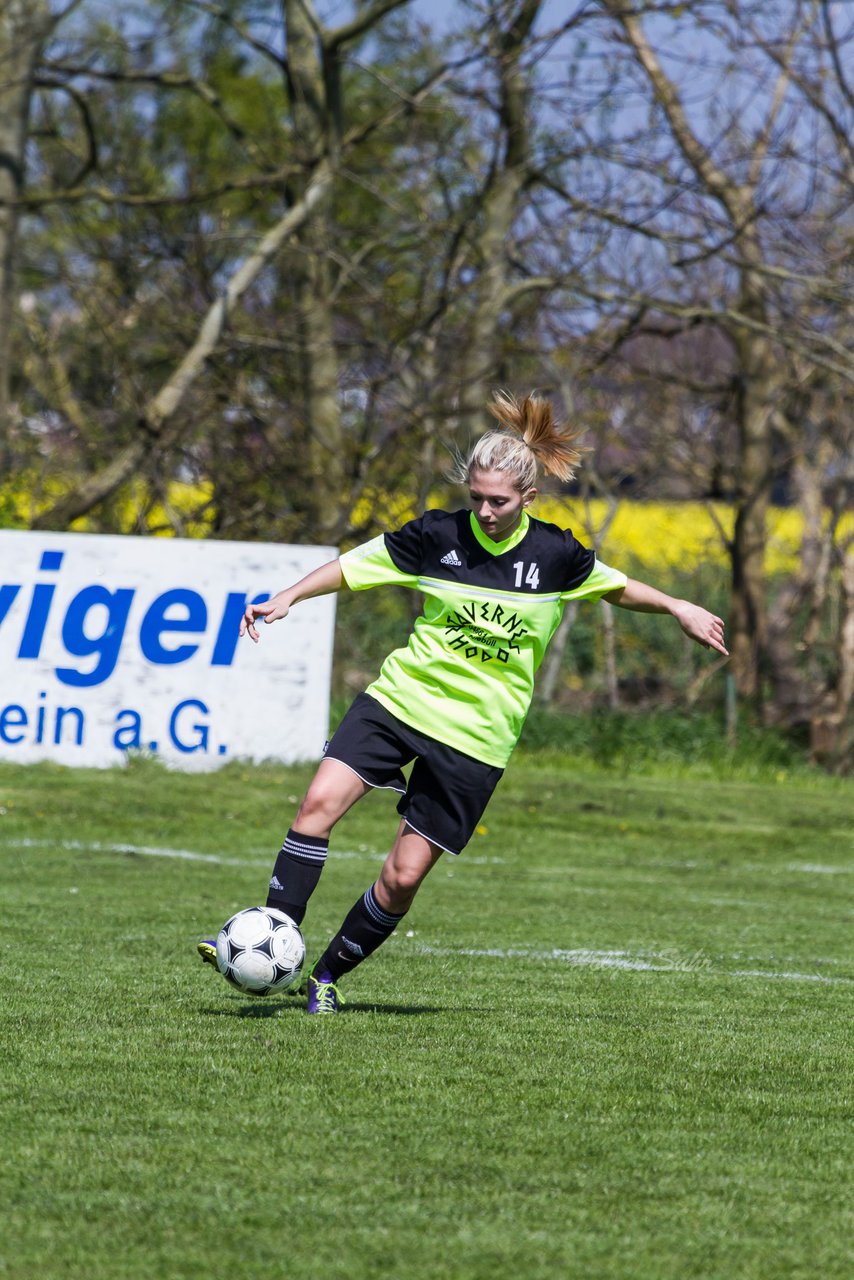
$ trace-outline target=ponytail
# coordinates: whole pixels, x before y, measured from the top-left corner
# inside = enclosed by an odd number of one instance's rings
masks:
[[[555,418],[551,402],[532,393],[520,401],[509,393],[499,390],[486,407],[499,422],[502,430],[488,432],[476,443],[467,460],[460,458],[455,477],[460,483],[467,483],[473,470],[495,470],[508,473],[517,489],[522,493],[536,485],[539,463],[545,472],[564,482],[571,480],[584,451],[574,445],[579,433],[568,432]]]

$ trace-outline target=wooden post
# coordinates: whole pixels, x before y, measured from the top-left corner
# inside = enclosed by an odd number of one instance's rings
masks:
[[[733,752],[737,746],[738,731],[737,718],[737,689],[735,675],[731,672],[727,672],[725,679],[725,728],[727,748]]]

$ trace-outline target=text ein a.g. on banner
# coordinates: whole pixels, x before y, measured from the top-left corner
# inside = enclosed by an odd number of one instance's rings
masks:
[[[182,769],[212,769],[231,759],[294,761],[318,758],[327,734],[335,596],[303,601],[286,619],[269,627],[260,623],[261,644],[239,638],[239,624],[247,602],[264,600],[338,554],[332,547],[7,531],[0,533],[0,759],[23,762],[47,759],[68,765],[105,766],[121,763],[128,751],[151,753]]]

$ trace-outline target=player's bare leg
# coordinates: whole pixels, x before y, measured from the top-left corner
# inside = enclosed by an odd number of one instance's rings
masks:
[[[404,818],[400,824],[395,843],[386,858],[378,880],[374,886],[374,896],[382,909],[397,915],[405,914],[409,909],[417,891],[426,876],[441,856],[443,850],[409,826]]]
[[[352,769],[337,760],[325,758],[321,762],[301,803],[293,824],[293,829],[309,836],[328,839],[333,827],[352,806],[373,788],[362,780]]]

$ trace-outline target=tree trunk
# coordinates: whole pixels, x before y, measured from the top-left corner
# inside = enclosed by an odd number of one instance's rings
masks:
[[[490,174],[481,207],[482,228],[477,245],[479,268],[475,306],[460,377],[459,422],[465,438],[479,435],[484,426],[484,407],[496,369],[496,340],[508,292],[508,261],[507,244],[519,207],[519,199],[529,172],[528,75],[520,63],[524,44],[539,11],[541,0],[524,0],[497,40],[496,60],[500,85],[500,116],[503,138],[503,153]]]
[[[538,701],[550,708],[555,700],[559,676],[567,644],[578,613],[578,601],[569,601],[549,646],[542,665],[540,677],[537,684],[537,693]]]
[[[24,178],[24,157],[35,71],[43,42],[53,22],[46,0],[4,0],[0,7],[0,474],[8,471],[12,459],[11,440],[14,412],[11,396],[11,329],[15,305],[16,275],[15,267],[19,220],[17,204],[23,194]]]
[[[740,696],[761,700],[763,672],[767,666],[767,616],[765,570],[766,523],[772,479],[772,421],[780,386],[779,353],[775,353],[768,331],[767,285],[763,277],[763,248],[758,232],[757,181],[781,98],[777,92],[772,96],[764,128],[755,135],[746,169],[726,171],[716,163],[711,149],[694,130],[675,84],[665,73],[638,17],[618,0],[603,0],[604,7],[618,21],[664,112],[677,147],[694,172],[703,192],[715,202],[731,231],[731,243],[739,259],[739,294],[734,316],[727,319],[726,328],[738,353],[738,380],[735,410],[738,439],[736,521],[731,551],[733,591],[729,624],[733,671]],[[783,91],[787,79],[784,75],[779,86]]]
[[[349,505],[345,500],[347,470],[344,437],[339,399],[339,366],[335,342],[328,256],[330,237],[327,196],[317,205],[297,236],[297,253],[291,257],[296,292],[302,412],[308,451],[308,478],[311,490],[306,499],[312,515],[309,536],[323,542],[337,543],[341,534],[343,513]],[[329,101],[330,85],[337,82],[337,65],[325,66],[322,34],[303,0],[284,0],[289,87],[296,156],[305,164],[307,173],[320,156],[337,150],[337,104]],[[295,202],[300,198],[305,183],[298,179],[290,191]]]
[[[613,612],[613,607],[605,601],[601,601],[601,614],[603,630],[604,662],[609,710],[616,711],[620,707],[619,684],[616,643]]]
[[[850,772],[854,764],[854,542],[843,551],[842,576],[843,616],[839,631],[838,652],[838,681],[836,695],[835,717],[838,728],[834,759],[837,768],[841,771]]]
[[[837,637],[837,680],[835,689],[828,689],[814,705],[810,723],[810,743],[812,756],[817,762],[830,767],[841,773],[850,773],[854,767],[854,544],[850,544],[843,550],[841,572],[841,619]]]
[[[799,563],[780,590],[769,613],[767,641],[774,722],[789,728],[809,723],[819,711],[826,685],[826,673],[814,650],[830,586],[836,520],[827,521],[823,485],[828,466],[828,451],[820,441],[813,441],[812,456],[806,455],[807,443],[802,439],[792,470],[798,508],[804,519],[804,529],[798,556]]]
[[[733,335],[739,355],[739,383],[736,396],[735,416],[738,433],[738,491],[736,497],[736,515],[732,548],[732,596],[729,625],[733,673],[741,697],[761,700],[763,671],[767,665],[767,620],[765,558],[767,519],[772,479],[772,420],[779,381],[774,353],[769,340],[752,332],[736,331]],[[742,304],[741,311],[764,310],[758,300],[753,306]]]

